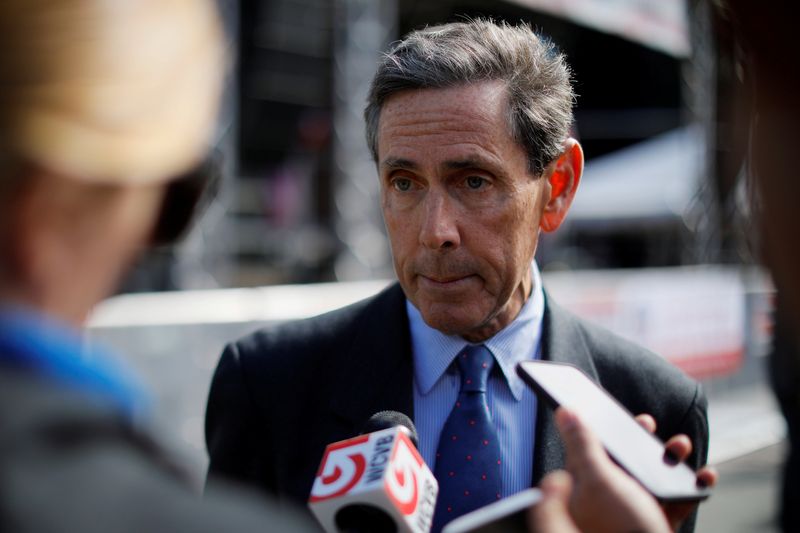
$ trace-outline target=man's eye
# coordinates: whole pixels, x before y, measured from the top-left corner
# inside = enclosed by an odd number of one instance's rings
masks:
[[[486,181],[483,177],[477,176],[469,176],[466,180],[467,186],[471,189],[478,189],[485,185]]]
[[[406,192],[410,190],[412,186],[411,180],[406,178],[398,178],[393,180],[392,184],[395,189],[401,192]]]

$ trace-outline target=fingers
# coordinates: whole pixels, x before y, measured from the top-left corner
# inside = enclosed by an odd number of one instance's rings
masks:
[[[566,447],[567,468],[573,479],[572,493],[568,505],[574,523],[582,529],[597,531],[668,531],[671,524],[673,530],[697,507],[697,502],[683,502],[667,504],[662,509],[653,497],[644,490],[642,486],[611,461],[598,439],[576,414],[564,408],[556,410],[555,421]],[[675,435],[664,444],[665,456],[669,462],[675,463],[685,460],[692,452],[692,441],[685,435]],[[697,474],[698,485],[713,486],[717,480],[717,472],[711,468],[703,468]],[[636,419],[646,430],[654,432],[657,426],[651,415],[639,415]]]
[[[665,458],[672,464],[676,464],[681,461],[684,461],[691,453],[693,448],[690,438],[683,434],[672,436],[665,444]]]
[[[589,431],[577,415],[566,408],[561,407],[556,410],[555,417],[556,425],[561,435],[565,445],[567,458],[567,469],[571,472],[587,470],[593,470],[597,464],[606,458],[606,453],[600,442],[593,433]]]
[[[688,516],[692,514],[697,508],[700,502],[695,500],[694,502],[681,502],[665,503],[662,507],[665,515],[673,531],[676,531]],[[712,467],[704,467],[697,472],[697,486],[710,488],[716,485],[718,478],[718,472]]]
[[[572,493],[569,499],[568,508],[575,525],[581,530],[602,533],[615,533],[627,531],[667,532],[668,528],[666,518],[656,501],[643,487],[620,468],[610,459],[596,436],[574,413],[564,408],[556,410],[555,421],[565,445],[568,471],[573,481]]]
[[[550,532],[579,533],[577,529],[569,515],[568,504],[572,489],[572,481],[570,475],[563,471],[556,471],[547,475],[539,485],[542,495],[541,501],[532,506],[528,514],[529,531],[543,533]]]
[[[705,488],[712,488],[717,485],[718,479],[718,473],[716,469],[712,467],[707,466],[700,469],[697,473],[697,480],[698,486]]]
[[[683,434],[672,436],[665,444],[665,460],[671,464],[676,464],[687,459],[692,452],[693,448],[692,442],[687,435]],[[705,467],[697,472],[697,480],[698,486],[705,487],[712,487],[716,484],[718,477],[716,470],[709,467]],[[638,423],[650,432],[654,434],[656,427],[656,423],[653,417],[648,414],[640,414],[635,417]]]
[[[571,493],[573,484],[571,476],[566,472],[562,470],[558,470],[552,472],[543,478],[539,486],[545,498],[550,497],[558,499],[562,499],[566,503]]]
[[[635,418],[640,425],[645,428],[649,432],[653,434],[656,430],[657,425],[655,419],[651,415],[647,414],[638,414]]]
[[[676,464],[687,459],[693,449],[691,441],[687,436],[683,434],[672,436],[665,444],[665,459],[671,464]],[[655,433],[657,425],[655,420],[650,414],[640,414],[635,417],[639,424],[651,433]]]

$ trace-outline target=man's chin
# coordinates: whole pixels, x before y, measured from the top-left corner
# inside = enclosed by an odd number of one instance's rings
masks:
[[[436,311],[421,311],[422,318],[428,326],[441,332],[447,335],[460,336],[464,337],[480,327],[481,322],[467,317],[461,316],[457,313],[438,310]]]

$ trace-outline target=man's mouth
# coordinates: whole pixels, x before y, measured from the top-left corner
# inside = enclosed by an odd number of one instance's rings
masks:
[[[433,286],[442,287],[456,286],[472,278],[474,275],[470,274],[456,275],[443,276],[419,274],[420,279],[426,284]]]

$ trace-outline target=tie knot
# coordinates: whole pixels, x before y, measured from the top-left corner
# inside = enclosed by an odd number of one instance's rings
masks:
[[[484,345],[468,345],[457,357],[457,363],[461,373],[461,392],[486,392],[488,377],[494,361],[491,351]]]

